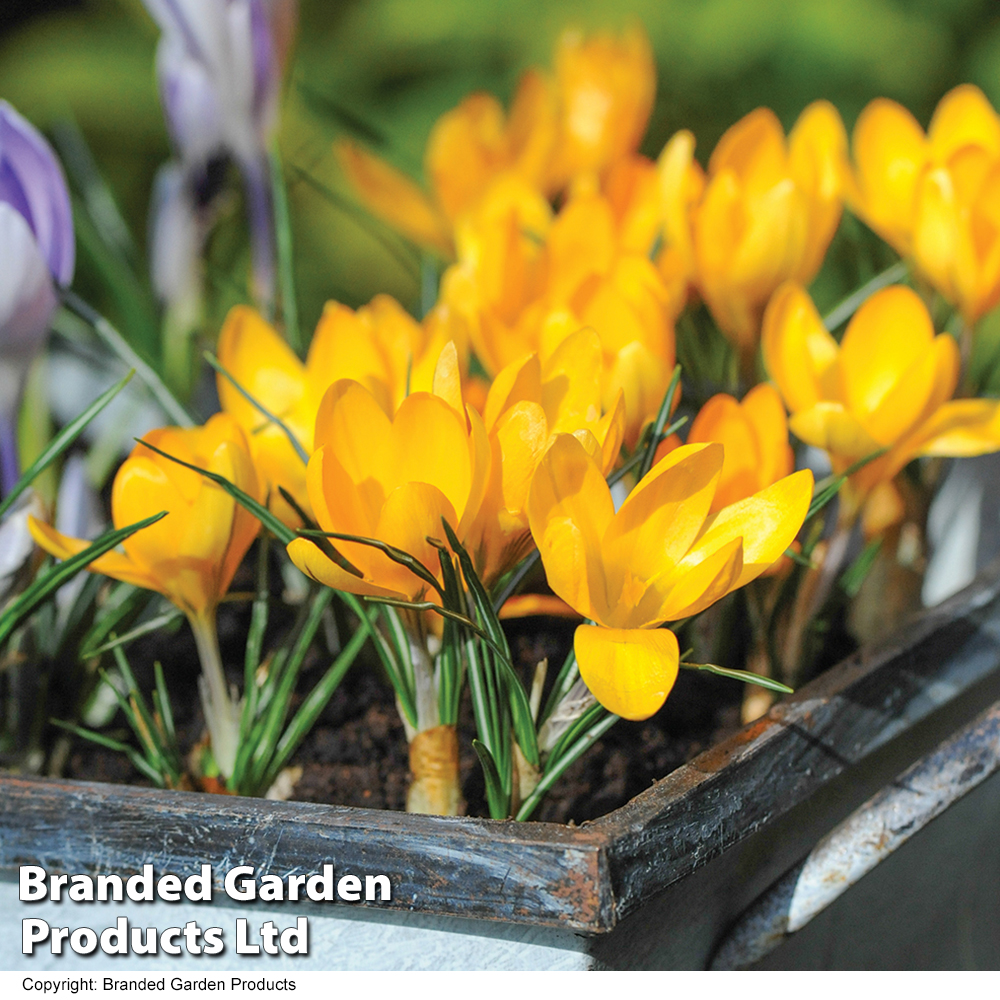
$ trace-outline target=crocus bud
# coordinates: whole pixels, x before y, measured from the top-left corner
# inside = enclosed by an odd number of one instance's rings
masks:
[[[0,270],[0,486],[8,491],[19,476],[14,444],[14,420],[28,367],[41,346],[57,302],[53,282],[68,286],[73,276],[75,248],[70,201],[64,176],[52,149],[38,131],[4,101],[0,100],[0,261],[4,262]]]

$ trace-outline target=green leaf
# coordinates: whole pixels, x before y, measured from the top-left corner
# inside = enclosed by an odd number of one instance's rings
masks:
[[[534,790],[522,804],[515,817],[520,822],[529,818],[545,794],[565,771],[610,728],[619,720],[618,716],[608,713],[584,733],[570,746],[566,748],[557,761],[553,763],[551,757],[543,776]]]
[[[137,374],[150,390],[169,418],[180,426],[187,427],[194,426],[196,422],[187,410],[176,398],[152,366],[143,359],[108,321],[71,290],[63,289],[61,294],[64,305],[91,326],[100,339]]]
[[[34,479],[65,452],[80,435],[89,423],[112,401],[131,379],[135,373],[132,369],[118,382],[103,393],[81,414],[62,429],[20,478],[11,491],[0,504],[0,519]]]
[[[97,558],[109,551],[140,530],[155,523],[167,515],[164,511],[123,528],[107,531],[80,553],[60,563],[39,575],[32,584],[0,614],[0,646],[5,641],[17,626],[54,592]]]
[[[134,748],[96,732],[61,720],[51,719],[52,724],[73,734],[111,750],[124,754],[136,768],[159,787],[166,787],[166,782],[163,775],[152,767]]]
[[[485,782],[487,800],[491,817],[495,819],[507,819],[509,814],[509,800],[503,788],[494,759],[488,747],[478,739],[473,739],[472,745],[480,761],[483,771]]]
[[[572,646],[554,682],[548,698],[537,722],[539,728],[549,717],[559,703],[572,687],[579,675],[575,655],[575,651]]]
[[[807,521],[822,509],[836,496],[844,482],[852,475],[869,463],[884,455],[889,449],[881,448],[860,459],[839,475],[827,477],[816,484],[813,497],[805,519]]]
[[[844,592],[852,599],[856,597],[873,566],[883,543],[883,538],[879,537],[869,542],[849,567],[841,575],[839,583]]]
[[[295,534],[308,538],[333,538],[338,540],[354,542],[374,548],[382,552],[392,561],[404,566],[429,585],[443,598],[444,592],[440,584],[427,567],[414,557],[400,549],[378,539],[348,534],[309,529],[299,529]],[[354,568],[354,574],[361,578],[361,572]]]
[[[790,694],[794,693],[793,689],[771,678],[748,671],[722,667],[714,664],[701,664],[682,662],[678,665],[684,669],[702,671],[736,680],[745,683],[754,684],[775,692],[785,694]]]
[[[681,365],[676,365],[672,377],[653,426],[650,438],[645,450],[645,454],[637,477],[640,482],[652,467],[657,449],[663,437],[663,430],[670,415],[681,375]]]
[[[359,629],[336,658],[323,677],[305,698],[286,729],[278,743],[271,763],[260,786],[260,790],[265,792],[274,782],[287,761],[313,726],[334,693],[368,637],[366,630]]]
[[[217,357],[210,351],[204,351],[203,356],[210,366],[221,375],[269,422],[274,424],[280,429],[303,464],[308,465],[309,459],[308,454],[290,427],[277,416],[268,409],[237,381],[219,361]]]
[[[883,287],[903,280],[908,272],[908,264],[904,261],[899,261],[877,275],[860,288],[847,297],[824,316],[822,321],[825,328],[830,331],[834,330],[851,317],[854,313],[870,296]]]
[[[293,351],[301,356],[304,349],[299,325],[297,301],[294,276],[293,241],[287,190],[279,147],[276,141],[271,146],[269,153],[275,228],[275,235],[283,324],[286,339]]]
[[[183,612],[175,608],[146,622],[141,625],[94,648],[83,649],[80,654],[82,659],[89,659],[116,648],[129,643],[135,639],[169,625],[183,617]]]

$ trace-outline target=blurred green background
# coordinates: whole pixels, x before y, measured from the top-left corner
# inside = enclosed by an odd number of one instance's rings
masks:
[[[1000,7],[995,0],[625,0],[613,6],[594,0],[302,0],[298,44],[287,78],[280,137],[292,205],[297,283],[303,327],[310,331],[328,297],[356,305],[385,290],[415,309],[419,299],[419,255],[354,206],[333,162],[330,142],[340,134],[362,138],[393,162],[419,177],[424,143],[434,119],[473,89],[484,88],[508,99],[522,70],[532,64],[549,65],[553,43],[566,25],[619,28],[631,18],[643,23],[655,49],[659,74],[658,96],[643,151],[654,156],[677,128],[693,129],[703,161],[723,130],[757,105],[769,105],[788,128],[808,101],[824,96],[838,106],[849,128],[865,103],[880,94],[901,101],[925,124],[941,94],[962,81],[975,82],[1000,106]],[[80,0],[74,1],[4,0],[0,7],[0,94],[46,130],[68,117],[76,122],[142,248],[152,178],[170,151],[159,107],[153,60],[158,32],[139,0]],[[240,198],[234,195],[213,238],[209,276],[211,299],[205,334],[209,341],[229,304],[245,295],[247,265]],[[822,305],[892,260],[892,255],[848,218],[815,291]],[[121,325],[128,327],[127,303],[109,293],[85,244],[81,249],[77,286]]]

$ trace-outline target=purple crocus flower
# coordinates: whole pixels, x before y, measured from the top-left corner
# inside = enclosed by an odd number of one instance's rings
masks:
[[[241,169],[247,194],[253,250],[256,296],[267,305],[272,299],[274,283],[274,251],[267,147],[274,129],[282,69],[297,10],[295,0],[144,0],[146,6],[163,31],[156,56],[163,108],[180,163],[196,204],[210,196],[212,167],[222,158],[231,158]],[[156,243],[169,238],[169,231],[154,225],[154,254],[162,259],[175,255],[171,248],[157,248]]]
[[[57,301],[54,285],[68,286],[73,277],[75,244],[69,195],[64,175],[52,149],[40,133],[6,102],[0,99],[0,262],[0,400],[0,490],[7,492],[19,478],[15,436],[15,419],[27,370],[44,341]]]

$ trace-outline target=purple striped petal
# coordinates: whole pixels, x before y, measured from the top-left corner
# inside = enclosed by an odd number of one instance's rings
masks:
[[[60,285],[67,286],[72,280],[75,258],[75,243],[69,194],[64,175],[52,149],[40,133],[5,101],[0,100],[0,202],[12,206],[27,222],[48,265],[49,270]]]

